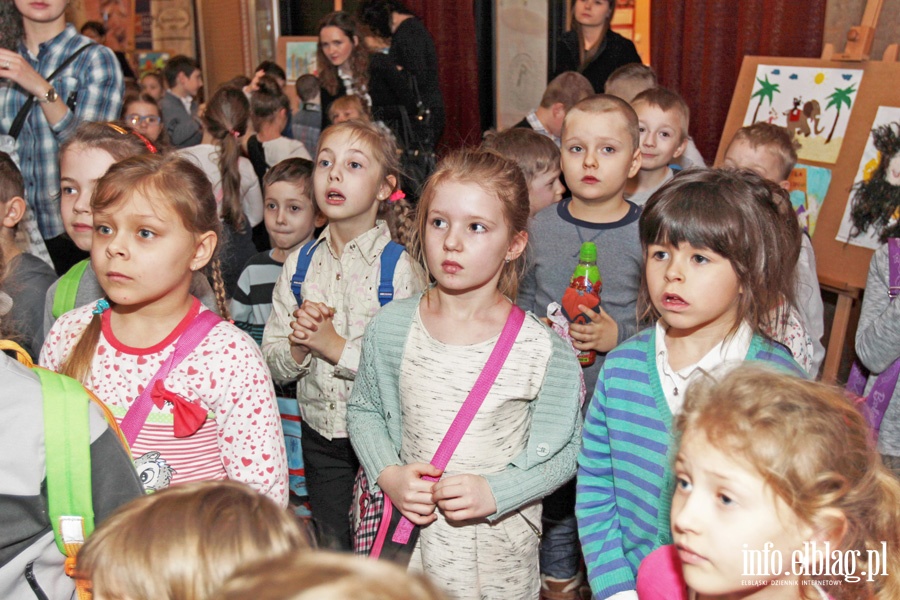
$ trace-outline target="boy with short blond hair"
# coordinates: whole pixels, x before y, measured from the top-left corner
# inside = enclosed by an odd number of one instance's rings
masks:
[[[560,150],[549,138],[529,129],[521,128],[513,128],[490,134],[484,140],[482,148],[494,151],[517,164],[525,177],[529,190],[530,213],[531,217],[550,205],[560,201],[565,190],[560,180]]]
[[[797,160],[796,143],[785,128],[764,122],[758,122],[749,126],[743,127],[736,132],[726,150],[722,166],[749,170],[764,178],[774,182],[789,191],[789,178]],[[824,306],[818,281],[815,255],[809,236],[801,235],[801,251],[797,262],[795,290],[796,308],[800,322],[812,341],[812,355],[810,375],[816,377],[825,357],[825,348],[822,342],[824,334]]]
[[[629,63],[616,69],[607,79],[604,86],[604,93],[616,96],[630,103],[637,95],[645,90],[659,86],[655,71],[650,67],[641,63]]]
[[[798,159],[795,142],[786,128],[765,122],[758,122],[739,129],[733,137],[726,151],[723,166],[748,169],[769,180],[778,183],[783,189],[788,189],[790,175]]]
[[[548,304],[561,301],[574,270],[582,243],[593,242],[597,245],[597,261],[603,279],[602,304],[596,312],[583,307],[590,320],[588,324],[571,324],[570,333],[577,349],[598,351],[594,365],[583,368],[586,389],[592,394],[606,353],[638,331],[636,310],[643,258],[638,229],[640,208],[624,198],[625,183],[640,169],[641,157],[637,115],[628,103],[614,96],[601,94],[588,97],[577,104],[566,114],[562,127],[561,168],[571,193],[570,197],[536,215],[529,230],[529,245],[533,246],[532,263],[521,284],[517,301],[520,306],[541,316],[545,315]],[[581,560],[574,511],[575,489],[574,480],[544,499],[544,531],[541,549],[542,593],[549,598],[575,598],[584,574],[579,573]]]
[[[528,128],[548,137],[559,147],[563,119],[568,111],[578,102],[594,93],[593,87],[588,79],[579,73],[570,71],[562,73],[553,79],[546,88],[539,107],[531,112],[518,123],[512,127],[517,128]]]
[[[673,177],[674,173],[670,165],[683,154],[688,144],[689,108],[681,96],[674,92],[662,87],[655,87],[641,92],[630,103],[639,117],[640,145],[642,160],[641,169],[636,176],[629,180],[626,190],[626,197],[636,204],[643,206],[653,193]]]

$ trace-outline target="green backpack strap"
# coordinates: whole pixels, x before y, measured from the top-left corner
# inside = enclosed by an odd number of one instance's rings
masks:
[[[42,385],[48,505],[50,518],[58,548],[67,557],[73,558],[86,538],[94,529],[92,494],[89,411],[90,397],[82,385],[74,379],[36,366],[33,370],[38,376]]]
[[[90,262],[90,259],[84,259],[73,266],[59,279],[55,293],[51,313],[56,320],[63,314],[75,308],[76,298],[82,276]]]

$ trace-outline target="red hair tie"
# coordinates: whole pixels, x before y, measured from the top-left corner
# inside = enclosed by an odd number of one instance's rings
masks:
[[[406,197],[405,193],[399,188],[389,196],[389,202],[396,202],[401,200]]]

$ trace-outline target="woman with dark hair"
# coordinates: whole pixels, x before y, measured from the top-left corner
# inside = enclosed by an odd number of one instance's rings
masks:
[[[318,76],[322,87],[321,103],[323,118],[323,127],[330,124],[327,117],[330,104],[338,97],[350,94],[359,95],[371,109],[373,118],[386,124],[402,140],[399,107],[404,105],[409,115],[415,115],[417,108],[408,75],[386,55],[381,53],[369,54],[361,42],[358,23],[350,13],[339,11],[326,15],[319,24],[318,31],[319,42],[317,53]]]
[[[390,41],[389,57],[398,65],[404,69],[415,79],[424,109],[429,110],[428,123],[430,134],[430,144],[432,148],[442,134],[445,122],[445,112],[443,98],[439,85],[437,55],[435,45],[432,37],[421,20],[412,13],[401,0],[363,0],[359,7],[358,14],[361,21],[377,35]]]
[[[584,75],[591,83],[596,93],[603,93],[606,80],[613,71],[626,64],[642,62],[632,41],[611,30],[610,26],[615,10],[615,0],[572,0],[570,17],[571,29],[563,35],[557,47],[556,75],[566,71],[576,71]]]

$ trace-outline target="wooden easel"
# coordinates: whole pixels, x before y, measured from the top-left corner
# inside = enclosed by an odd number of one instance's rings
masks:
[[[820,285],[823,289],[837,294],[837,303],[826,352],[826,356],[822,369],[822,380],[831,383],[836,381],[841,362],[853,311],[861,297],[863,289],[849,284],[831,280],[829,277],[820,275]],[[884,0],[868,0],[861,24],[850,28],[847,35],[847,42],[843,53],[835,54],[833,44],[825,44],[822,55],[823,60],[854,62],[861,62],[869,59]],[[885,50],[882,57],[882,62],[896,62],[898,57],[898,44],[891,44]]]
[[[894,83],[900,79],[900,65],[897,61],[898,47],[895,43],[885,50],[882,61],[870,61],[869,57],[883,0],[868,0],[862,23],[849,30],[845,50],[837,55],[830,44],[824,47],[821,59],[787,59],[779,57],[745,57],[738,80],[715,164],[721,164],[728,144],[737,129],[741,128],[754,85],[757,67],[764,64],[785,66],[842,69],[861,69],[865,71],[838,160],[835,164],[813,163],[832,170],[832,180],[819,217],[813,241],[817,264],[817,273],[821,289],[837,294],[837,303],[821,375],[823,381],[832,383],[836,381],[841,364],[845,344],[854,320],[853,315],[861,299],[872,254],[871,250],[847,244],[835,239],[854,180],[859,162],[868,139],[875,113],[880,105],[900,106]]]

